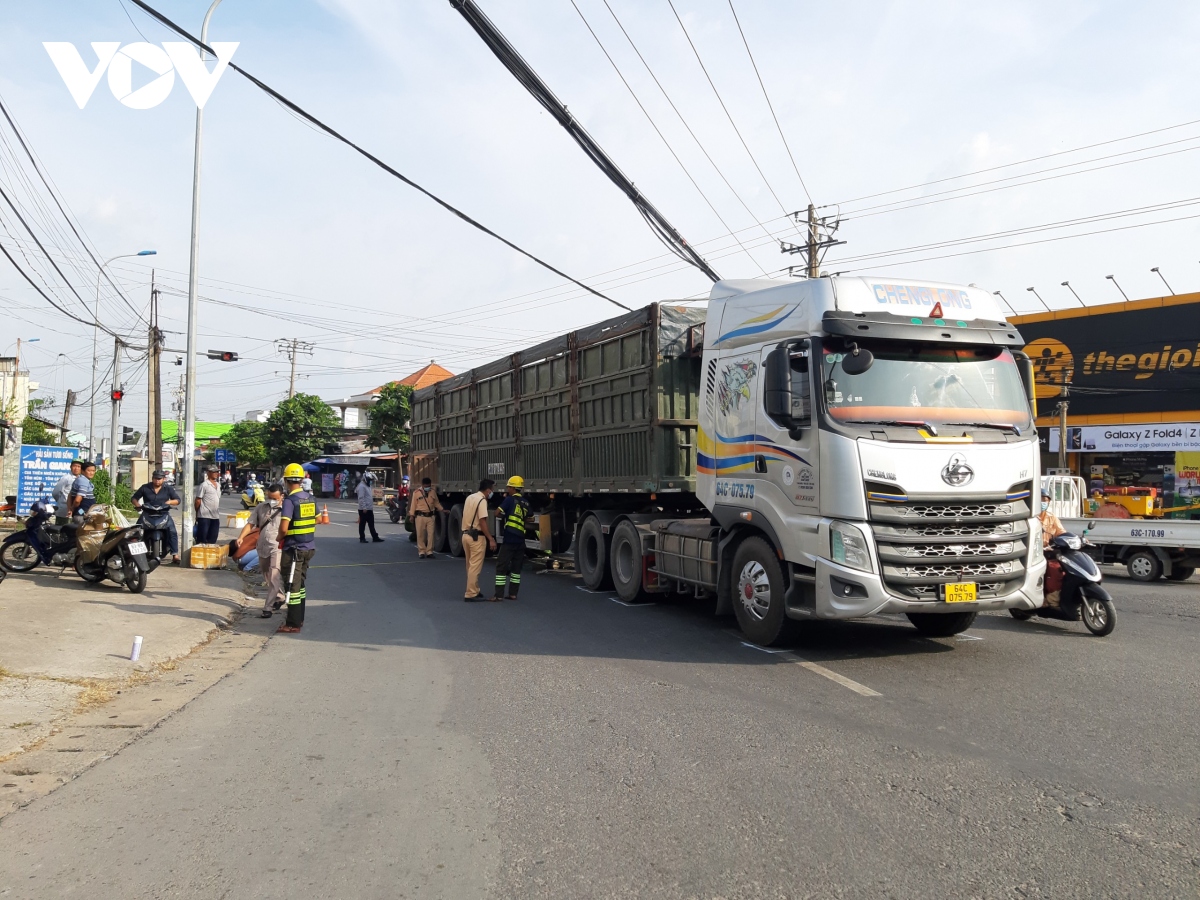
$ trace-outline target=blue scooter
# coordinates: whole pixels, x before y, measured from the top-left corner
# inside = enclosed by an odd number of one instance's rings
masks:
[[[53,507],[47,497],[33,503],[23,531],[15,532],[7,537],[0,545],[0,569],[13,573],[28,572],[41,564],[65,567],[73,563],[75,552],[74,530],[50,523]]]

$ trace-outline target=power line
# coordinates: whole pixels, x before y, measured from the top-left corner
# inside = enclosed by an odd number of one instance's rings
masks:
[[[382,169],[427,197],[459,218],[553,273],[572,282],[592,294],[628,311],[628,307],[563,272],[545,261],[498,234],[420,185],[323,122],[233,62],[229,62],[227,66],[237,72],[265,93],[330,136],[346,145]],[[168,28],[204,50],[217,56],[213,50],[142,0],[130,0],[136,5]]]
[[[743,43],[755,73],[785,149],[802,188],[810,204],[813,200],[801,175],[789,144],[785,136],[750,48],[732,0],[728,0],[729,6]]]
[[[661,140],[689,180],[723,226],[732,234],[732,229],[693,177],[627,80],[575,1],[571,0],[572,5],[601,50]],[[765,276],[766,271],[738,240],[739,245]]]
[[[629,199],[655,235],[669,250],[716,282],[720,277],[667,219],[633,183],[575,118],[529,64],[472,0],[450,0],[451,6],[456,8],[501,63],[545,110],[551,115],[609,180]]]
[[[692,51],[729,122],[735,132],[763,181],[783,212],[787,214],[787,210],[766,177],[733,119],[726,105],[701,58],[696,47],[674,5],[673,0],[666,0],[683,32]]]
[[[941,178],[904,187],[879,192],[839,201],[825,206],[837,206],[925,187],[1030,163],[1122,142],[1200,124],[1199,119],[1135,134],[1082,146],[1066,150],[1053,152],[1013,162],[985,168],[962,174]]]

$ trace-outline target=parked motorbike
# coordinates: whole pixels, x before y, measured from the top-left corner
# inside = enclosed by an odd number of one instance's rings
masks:
[[[158,567],[164,559],[170,556],[170,546],[168,536],[170,525],[170,512],[168,507],[143,505],[137,524],[142,528],[144,542],[147,546],[147,558],[151,572]]]
[[[73,563],[75,551],[74,533],[69,526],[57,526],[50,521],[54,507],[46,497],[33,503],[23,531],[15,532],[7,537],[0,545],[0,569],[16,573],[31,571],[40,564],[64,567]]]
[[[1105,636],[1114,631],[1117,617],[1115,607],[1108,592],[1101,585],[1102,575],[1096,563],[1084,550],[1087,540],[1069,532],[1050,539],[1047,556],[1058,561],[1064,572],[1058,607],[1045,605],[1033,610],[1011,609],[1010,614],[1021,621],[1037,617],[1073,621],[1082,620],[1089,631],[1098,636]]]
[[[110,512],[104,505],[95,505],[89,509],[83,525],[77,528],[77,547],[74,564],[76,572],[87,582],[96,583],[108,579],[127,588],[132,593],[141,593],[145,588],[150,567],[147,547],[143,540],[143,528],[139,525],[129,526],[117,509]]]

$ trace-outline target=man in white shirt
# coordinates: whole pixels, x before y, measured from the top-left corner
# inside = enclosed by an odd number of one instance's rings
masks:
[[[373,542],[381,542],[385,541],[377,533],[374,520],[374,494],[373,490],[374,474],[367,472],[363,476],[356,488],[356,493],[358,509],[358,528],[361,543],[367,543],[365,535],[366,530],[369,526]]]
[[[56,523],[62,525],[70,521],[68,507],[71,488],[82,471],[82,459],[71,460],[69,473],[62,476],[56,484],[52,493],[52,497],[55,503]]]

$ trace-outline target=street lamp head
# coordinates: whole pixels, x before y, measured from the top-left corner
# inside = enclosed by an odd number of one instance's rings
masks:
[[[148,256],[157,255],[157,250],[142,250],[135,255],[140,256]]]
[[[1108,280],[1114,280],[1114,276],[1110,274],[1111,275],[1107,275],[1104,277]]]
[[[1159,273],[1159,267],[1151,267],[1150,271],[1155,273]]]
[[[1068,286],[1069,288],[1069,281],[1063,281],[1062,283],[1061,281],[1061,286]]]

